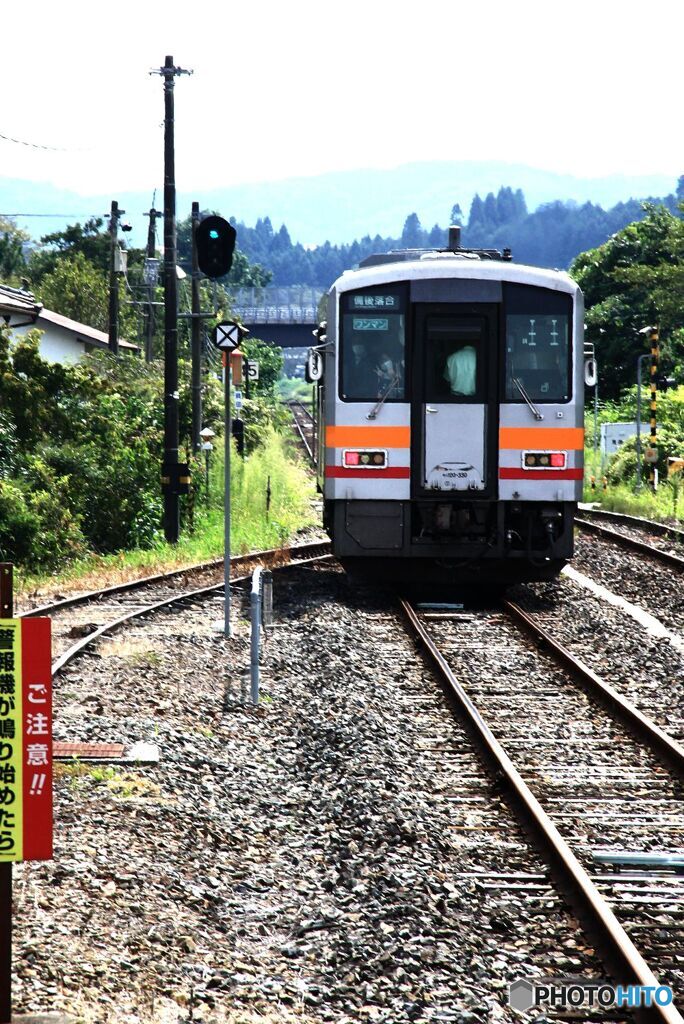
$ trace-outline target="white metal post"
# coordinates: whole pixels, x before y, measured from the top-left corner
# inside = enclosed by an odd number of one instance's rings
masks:
[[[225,457],[224,480],[224,636],[231,637],[230,614],[230,564],[231,560],[230,541],[230,528],[231,524],[230,507],[230,463],[231,441],[230,362],[230,353],[225,353],[226,364],[224,370],[224,398],[225,420],[224,429]]]
[[[262,567],[257,567],[253,573],[250,603],[251,607],[251,633],[250,656],[251,698],[253,706],[259,703],[259,667],[262,593],[261,589],[262,577]]]

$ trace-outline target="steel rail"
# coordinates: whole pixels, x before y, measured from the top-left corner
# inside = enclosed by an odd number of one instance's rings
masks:
[[[498,778],[504,780],[524,813],[526,822],[539,846],[544,850],[562,888],[580,918],[588,927],[607,966],[623,984],[635,984],[655,988],[659,987],[658,980],[601,894],[522,777],[457,679],[410,604],[402,598],[401,607],[416,636],[446,685],[446,692],[464,715],[488,761],[493,764]],[[673,1006],[652,1006],[636,1009],[635,1016],[638,1021],[666,1024],[684,1024],[684,1019]]]
[[[305,436],[301,425],[294,410],[295,403],[301,405],[301,403],[290,402],[288,405],[292,414],[293,421],[302,443],[305,449],[310,462],[313,465],[315,461],[312,449]],[[313,417],[310,418],[313,424]]]
[[[680,570],[684,570],[684,557],[679,556],[652,546],[644,541],[640,541],[595,523],[575,517],[575,524],[585,531],[602,537],[626,549],[638,552]]]
[[[599,509],[579,502],[578,509],[584,515],[636,527],[648,532],[659,535],[670,535],[680,542],[684,543],[684,530],[664,523],[610,510]]]
[[[62,653],[52,664],[53,678],[72,660],[86,648],[105,635],[110,635],[127,622],[156,612],[164,608],[198,598],[203,598],[211,594],[225,590],[223,580],[222,582],[193,590],[184,592],[151,604],[129,611],[123,615],[102,625]],[[328,553],[319,553],[271,567],[277,570],[293,568],[319,561],[331,559],[332,555]],[[231,583],[245,582],[250,576],[231,577]],[[323,544],[300,545],[299,550],[328,546]]]
[[[294,406],[301,410],[312,424],[314,423],[314,417],[310,410],[298,399],[291,399],[289,403],[291,407]]]
[[[104,598],[114,594],[127,592],[146,586],[160,583],[189,574],[223,567],[223,558],[214,560],[128,581],[98,590],[90,591],[24,611],[16,617],[25,618],[44,616],[75,606]],[[253,560],[275,558],[289,552],[303,551],[309,547],[314,548],[328,542],[312,542],[311,544],[295,546],[290,548],[269,549],[233,556],[231,564],[238,567]]]
[[[516,622],[537,640],[549,651],[556,661],[573,675],[587,692],[632,731],[638,739],[644,741],[665,760],[680,777],[684,779],[684,747],[655,723],[608,683],[595,674],[592,669],[557,642],[539,622],[516,603],[508,599],[503,599],[503,607]]]

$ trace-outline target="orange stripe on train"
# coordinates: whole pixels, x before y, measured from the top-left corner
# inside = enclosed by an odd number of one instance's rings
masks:
[[[499,433],[499,447],[504,450],[519,450],[523,448],[557,448],[571,450],[582,450],[584,446],[584,428],[560,427],[501,427]],[[366,446],[381,446],[393,448],[410,448],[410,426],[377,426],[331,426],[327,428],[325,442],[327,447]]]
[[[330,426],[326,429],[325,438],[326,447],[345,447],[352,446],[371,447],[410,448],[410,428],[406,426]]]
[[[499,448],[503,450],[519,450],[525,448],[582,450],[584,446],[584,428],[564,427],[548,427],[501,427],[499,433]]]

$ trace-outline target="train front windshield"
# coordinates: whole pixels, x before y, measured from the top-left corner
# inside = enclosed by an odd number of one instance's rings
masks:
[[[503,400],[512,403],[524,402],[523,392],[533,403],[568,402],[572,399],[572,299],[567,293],[531,286],[506,283],[504,287],[505,355],[503,379]],[[395,285],[344,293],[341,298],[340,363],[340,398],[346,402],[406,401],[408,397],[406,379],[406,345],[407,293],[405,287]],[[440,356],[438,380],[444,389],[450,384],[453,395],[470,397],[481,392],[483,385],[478,382],[482,360],[478,341],[461,338],[458,344],[452,338],[448,352],[437,335],[429,348]],[[456,320],[444,322],[452,334]]]
[[[405,344],[406,340],[405,319],[405,302],[402,290],[375,289],[358,293],[347,293],[342,300],[342,348],[340,397],[347,401],[375,401],[384,396],[387,401],[406,399]]]
[[[505,291],[506,321],[506,345],[505,396],[507,401],[523,401],[519,384],[533,402],[568,402],[571,397],[571,350],[570,346],[571,300],[568,294],[524,286],[508,286]]]

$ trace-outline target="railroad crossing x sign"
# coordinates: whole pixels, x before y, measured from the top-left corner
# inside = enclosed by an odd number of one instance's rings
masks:
[[[241,337],[241,328],[236,322],[230,321],[224,321],[215,326],[213,339],[216,346],[223,351],[231,351],[237,348]]]

